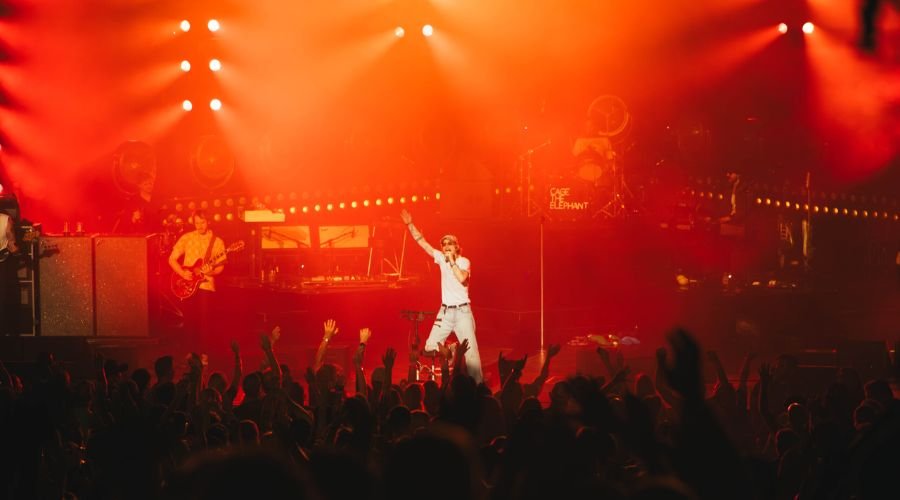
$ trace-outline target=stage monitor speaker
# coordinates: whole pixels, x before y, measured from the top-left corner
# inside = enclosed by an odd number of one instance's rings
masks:
[[[39,262],[38,285],[40,336],[57,337],[63,336],[82,337],[94,335],[93,259],[93,243],[91,237],[81,236],[60,237],[48,236],[43,238],[44,244],[55,251],[41,257]]]
[[[96,327],[97,337],[147,337],[150,333],[150,315],[151,291],[150,287],[151,261],[156,244],[155,236],[96,236],[94,241],[96,316]]]

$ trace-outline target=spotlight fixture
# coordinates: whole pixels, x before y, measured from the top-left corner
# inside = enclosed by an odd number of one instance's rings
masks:
[[[426,37],[430,37],[434,34],[434,29],[432,25],[428,24],[427,24],[422,27],[422,34]]]
[[[214,111],[219,111],[222,107],[222,103],[219,99],[215,98],[210,101],[210,108]]]
[[[812,22],[806,22],[802,25],[802,29],[803,33],[808,35],[813,33],[815,29],[815,28]]]
[[[405,35],[405,30],[403,27],[399,26],[394,29],[394,33],[395,37],[399,38],[403,38]]]
[[[777,28],[779,33],[784,34],[788,33],[788,25],[783,22],[778,24]]]
[[[220,27],[221,27],[219,21],[215,19],[211,19],[207,24],[207,26],[210,32],[215,32],[219,31]]]
[[[182,20],[180,23],[180,28],[182,32],[187,32],[190,30],[191,26],[190,22],[187,20]]]
[[[191,64],[188,60],[184,60],[180,62],[180,67],[183,72],[189,72],[191,68]]]
[[[182,103],[182,107],[184,111],[191,111],[193,107],[192,102],[189,100],[184,100]]]
[[[222,68],[222,64],[219,60],[214,58],[210,60],[209,65],[209,69],[214,72],[219,72]]]

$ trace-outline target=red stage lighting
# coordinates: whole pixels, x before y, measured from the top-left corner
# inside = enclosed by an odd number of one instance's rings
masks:
[[[190,22],[187,20],[182,20],[180,23],[180,28],[183,32],[187,32],[190,30],[191,26]]]
[[[184,100],[182,103],[182,107],[184,111],[191,111],[193,107],[192,102],[189,100]]]
[[[219,21],[215,19],[210,19],[207,25],[207,26],[210,32],[215,32],[219,31],[220,27],[221,27]]]
[[[807,22],[802,25],[802,29],[803,33],[808,35],[813,33],[815,29],[813,23],[809,22]]]
[[[191,68],[191,64],[188,60],[185,60],[181,61],[180,66],[181,70],[185,72],[189,72]]]
[[[782,22],[781,24],[780,22],[777,28],[780,34],[786,34],[788,31],[788,26],[786,23]]]
[[[214,72],[219,72],[222,68],[222,64],[219,60],[214,58],[210,60],[209,65],[210,70]]]
[[[210,102],[210,108],[214,111],[219,111],[222,107],[222,102],[218,99],[213,98]]]

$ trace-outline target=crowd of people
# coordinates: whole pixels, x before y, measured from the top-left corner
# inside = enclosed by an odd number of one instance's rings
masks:
[[[635,499],[832,498],[897,498],[896,473],[900,468],[900,413],[891,389],[900,362],[887,360],[884,376],[864,383],[852,369],[841,369],[823,394],[808,389],[797,375],[797,360],[785,355],[768,364],[747,356],[736,380],[731,380],[715,352],[706,352],[684,331],[671,332],[668,347],[657,350],[656,373],[632,373],[625,358],[601,347],[597,353],[609,376],[595,379],[575,374],[555,381],[542,398],[558,346],[550,346],[536,380],[521,380],[526,360],[499,359],[500,388],[477,383],[465,369],[467,342],[438,346],[442,378],[418,382],[415,370],[421,351],[408,345],[411,370],[403,377],[394,372],[397,350],[380,353],[380,365],[367,375],[362,368],[371,331],[363,328],[350,373],[323,361],[338,326],[329,320],[314,360],[284,360],[275,354],[280,330],[260,334],[261,367],[246,370],[241,346],[232,341],[233,373],[211,372],[205,354],[159,357],[151,368],[130,369],[117,361],[96,356],[96,377],[75,381],[52,355],[42,355],[29,377],[0,369],[0,429],[3,445],[0,490],[8,498],[142,499],[285,498],[347,499],[382,498],[472,499],[583,498]],[[718,374],[713,386],[703,381],[703,363],[710,363]],[[292,363],[309,362],[305,371],[292,371]]]

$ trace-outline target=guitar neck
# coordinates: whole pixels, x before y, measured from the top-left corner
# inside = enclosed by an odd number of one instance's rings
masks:
[[[226,250],[211,257],[207,264],[211,266],[215,266],[221,263],[227,255],[228,254],[228,250]]]

